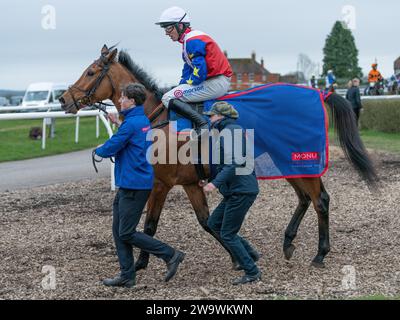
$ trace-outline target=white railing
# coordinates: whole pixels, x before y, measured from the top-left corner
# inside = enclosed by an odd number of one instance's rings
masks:
[[[360,93],[361,99],[366,100],[393,100],[400,99],[400,95],[384,95],[374,96],[364,95],[365,87],[360,87]],[[345,97],[347,92],[347,89],[336,89],[335,92],[340,95],[340,96]]]
[[[45,104],[47,105],[37,106],[21,106],[23,105],[17,106],[0,106],[0,112],[25,112],[28,110],[62,110],[61,105],[62,104]]]
[[[0,113],[7,112],[25,112],[29,110],[35,110],[60,111],[62,110],[61,105],[60,103],[50,103],[42,105],[38,105],[22,106],[23,105],[15,106],[0,106]],[[108,104],[108,105],[112,105],[112,100],[105,100],[104,102]],[[115,110],[115,107],[111,106],[111,110]]]
[[[75,135],[75,141],[77,144],[79,137],[79,117],[85,117],[96,116],[96,137],[100,136],[99,135],[99,119],[101,119],[106,129],[110,138],[113,134],[113,131],[111,127],[110,122],[106,119],[104,115],[97,110],[92,110],[90,111],[79,111],[76,115],[72,114],[67,114],[64,112],[41,112],[19,113],[0,113],[0,120],[10,120],[33,119],[43,119],[42,140],[42,149],[45,149],[46,141],[46,119],[61,118],[76,118]],[[111,162],[111,190],[115,190],[114,168],[114,164]],[[117,110],[114,108],[109,108],[106,112],[113,113],[117,113]]]
[[[382,95],[380,96],[361,96],[361,99],[364,100],[393,100],[400,99],[400,95]]]

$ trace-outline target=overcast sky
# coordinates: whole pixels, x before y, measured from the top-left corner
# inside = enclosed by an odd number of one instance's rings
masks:
[[[329,1],[317,0],[248,0],[244,1],[228,0],[171,1],[167,0],[28,0],[0,0],[0,89],[26,89],[29,83],[45,81],[73,83],[90,63],[99,56],[101,47],[104,43],[111,45],[120,42],[119,48],[128,49],[134,60],[141,65],[163,85],[176,83],[179,79],[182,66],[180,45],[171,41],[158,26],[154,25],[163,10],[175,4],[186,9],[192,21],[192,26],[209,34],[215,39],[223,50],[227,50],[230,57],[243,58],[250,57],[252,50],[256,51],[258,62],[262,56],[269,71],[283,74],[296,70],[298,53],[306,53],[313,61],[322,63],[322,49],[335,21],[351,18],[351,14],[343,13],[343,6],[350,5],[355,8],[355,28],[353,32],[359,52],[360,65],[366,74],[377,57],[382,74],[387,77],[393,73],[393,62],[400,54],[400,48],[398,44],[400,5],[400,0],[333,0]],[[55,8],[55,30],[42,28],[43,21],[48,22],[41,9],[48,4]]]

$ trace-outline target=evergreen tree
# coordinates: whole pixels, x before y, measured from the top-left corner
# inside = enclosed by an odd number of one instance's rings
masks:
[[[343,78],[350,79],[356,77],[362,78],[362,71],[358,64],[358,51],[355,44],[355,40],[350,29],[343,26],[343,22],[336,21],[331,32],[328,36],[323,50],[324,54],[323,64],[323,73],[326,74],[328,70],[333,70],[337,78]]]

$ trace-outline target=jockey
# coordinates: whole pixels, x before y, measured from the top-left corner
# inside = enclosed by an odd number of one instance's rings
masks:
[[[328,70],[325,82],[326,82],[326,89],[331,89],[336,82],[336,78],[333,72],[333,70]]]
[[[372,65],[372,69],[369,73],[368,78],[368,82],[370,83],[374,82],[375,83],[381,81],[383,78],[381,74],[377,69],[378,64],[377,63],[373,63]]]
[[[197,134],[200,134],[201,129],[208,129],[207,122],[202,115],[193,109],[188,103],[215,99],[222,96],[228,92],[230,85],[230,81],[233,73],[227,58],[213,39],[208,35],[201,31],[193,30],[190,26],[190,20],[188,15],[182,8],[176,7],[172,7],[165,10],[156,24],[161,26],[165,30],[165,34],[170,37],[172,41],[181,43],[183,47],[182,57],[184,61],[184,65],[181,78],[179,85],[165,94],[162,99],[164,106],[189,119],[195,124]]]

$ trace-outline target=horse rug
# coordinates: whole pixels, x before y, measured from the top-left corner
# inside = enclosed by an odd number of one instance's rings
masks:
[[[214,102],[223,100],[233,105],[239,113],[237,123],[245,129],[254,129],[247,132],[247,136],[254,141],[255,171],[258,179],[272,179],[318,177],[322,176],[328,169],[329,154],[328,149],[328,121],[323,94],[315,89],[297,85],[279,83],[277,84],[266,84],[243,91],[231,93],[215,100],[205,101],[203,110],[208,111]],[[192,127],[189,119],[177,118],[172,115],[171,120],[177,119],[177,132],[183,132]]]

